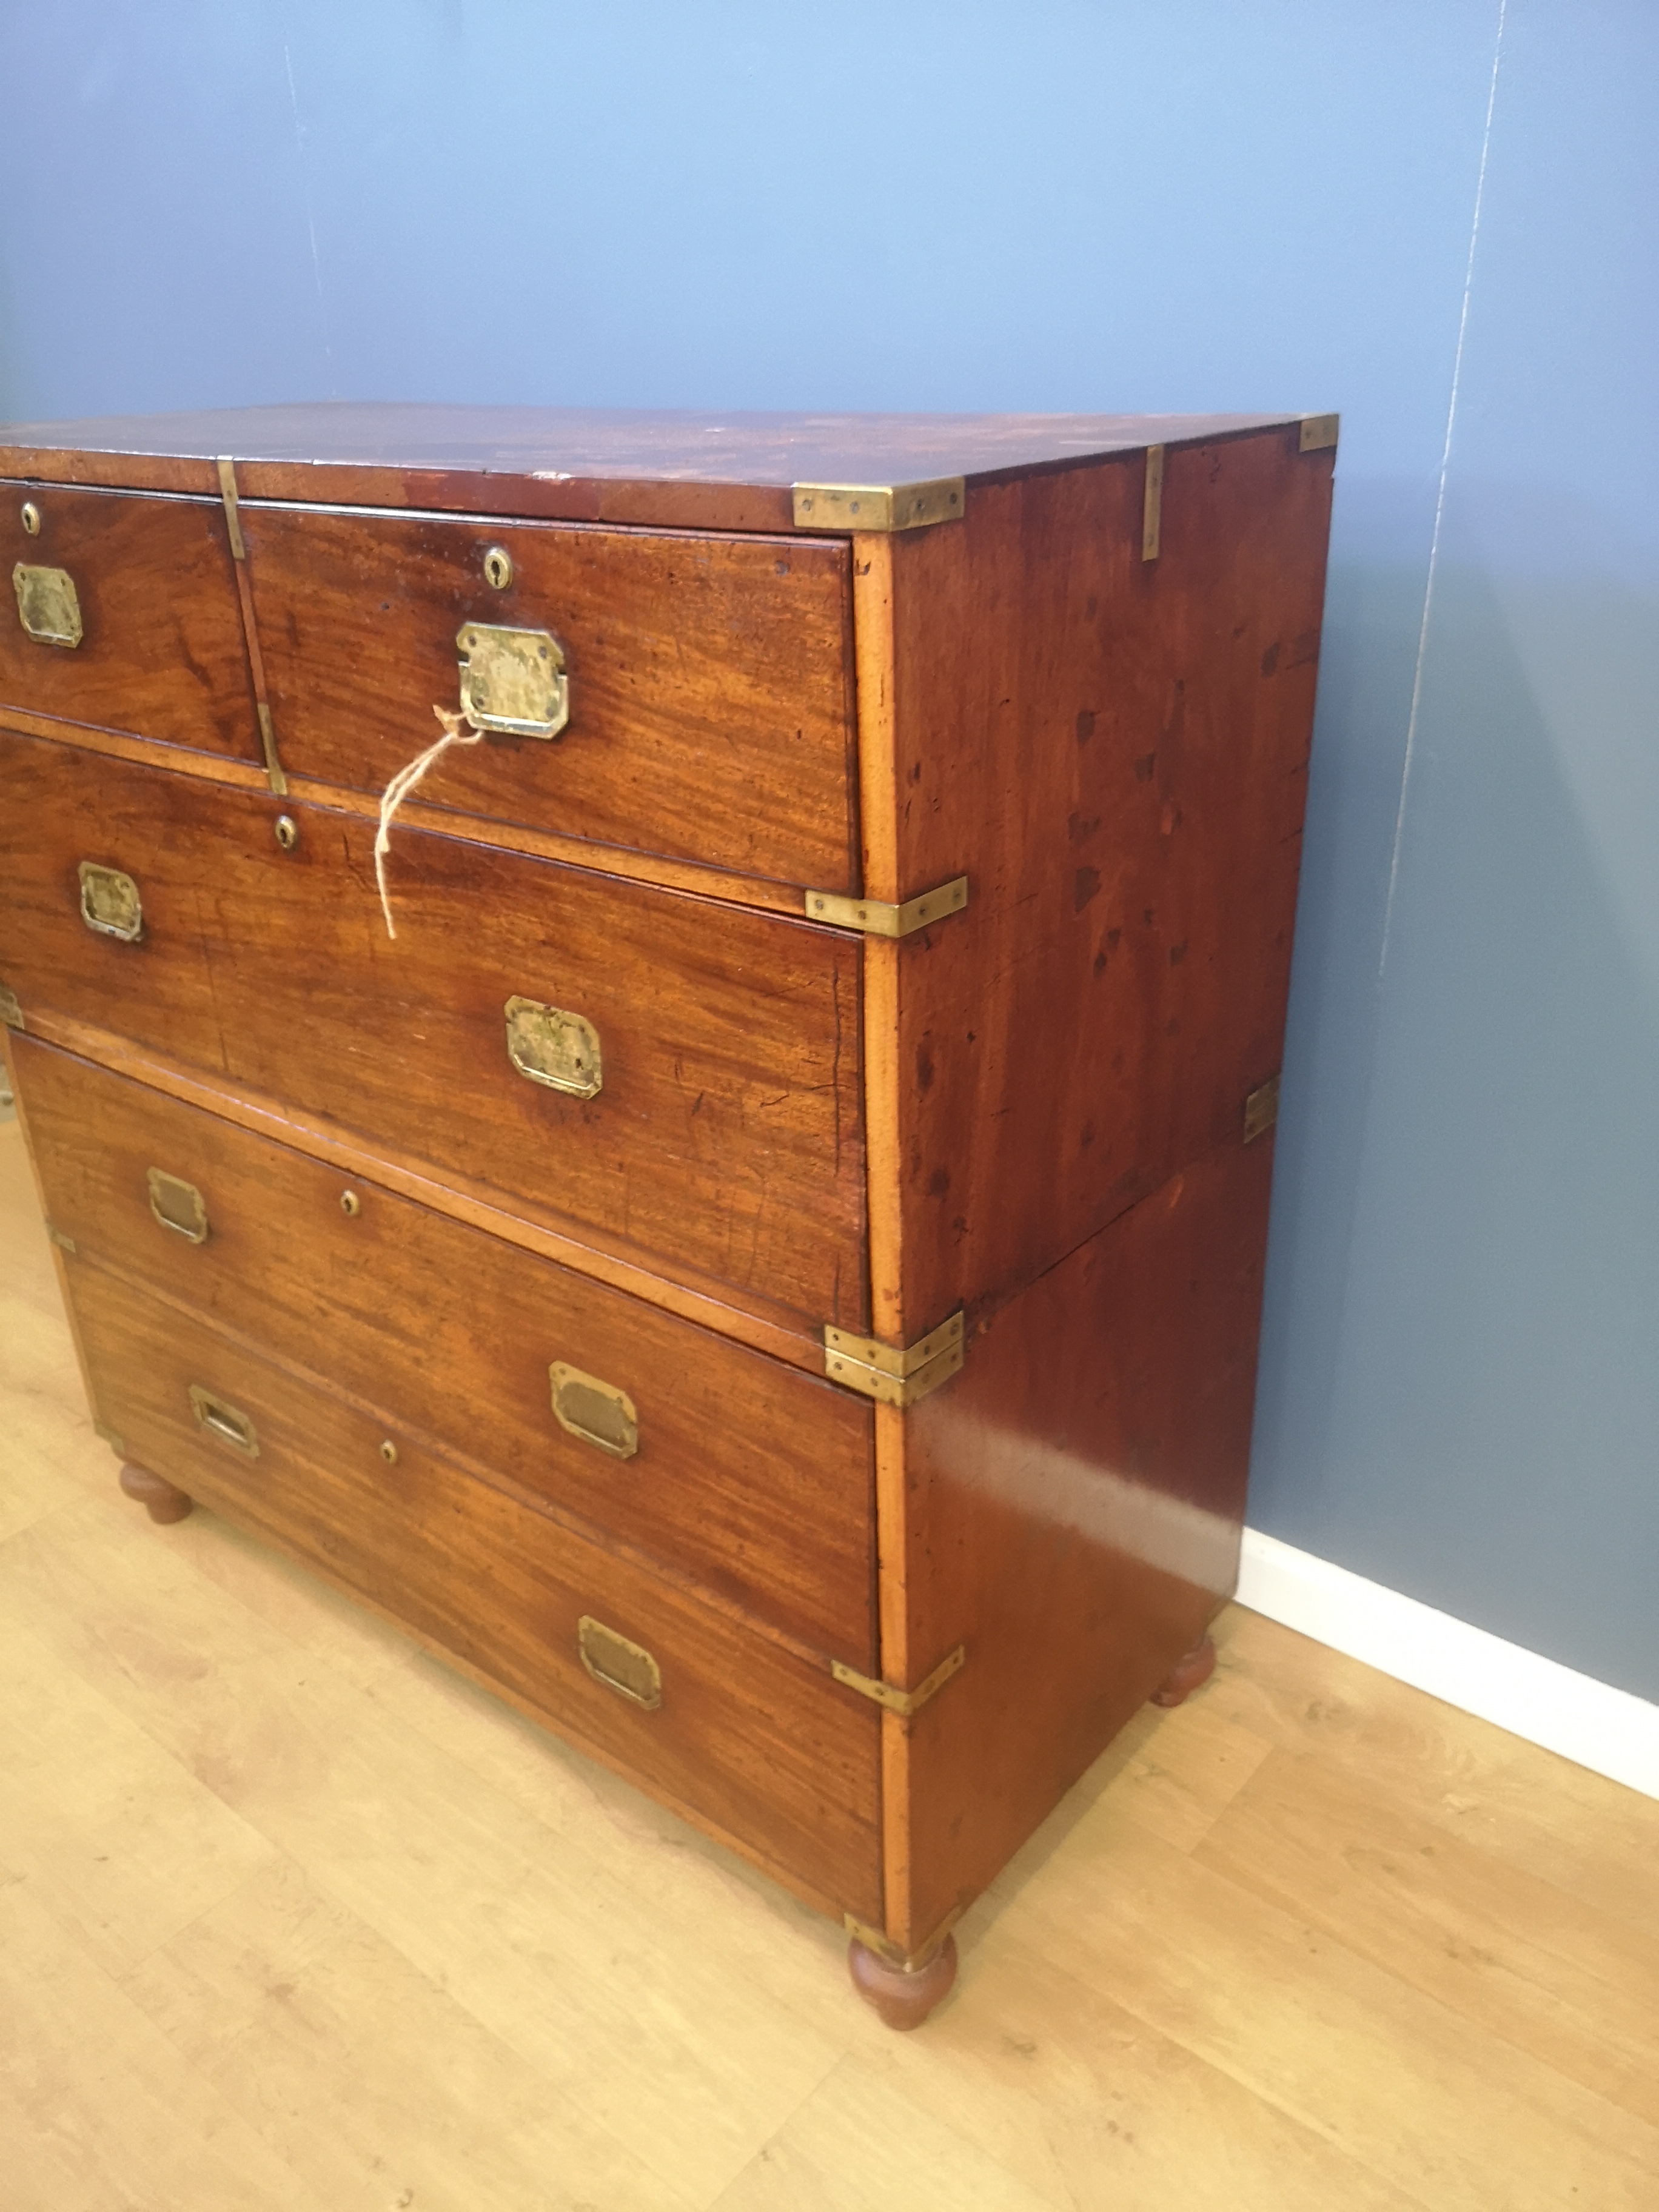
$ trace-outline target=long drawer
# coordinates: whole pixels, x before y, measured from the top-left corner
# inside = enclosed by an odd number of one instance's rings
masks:
[[[21,1001],[106,1026],[166,1057],[410,1160],[495,1193],[516,1212],[617,1252],[789,1310],[806,1326],[865,1326],[864,1188],[857,939],[796,921],[399,826],[392,854],[398,936],[388,939],[374,887],[372,823],[354,815],[283,801],[298,842],[284,851],[272,833],[276,802],[188,776],[86,755],[64,744],[0,732],[0,871],[7,884],[0,979]]]
[[[317,1162],[46,1045],[17,1036],[13,1058],[49,1219],[58,1234],[430,1436],[730,1597],[821,1650],[874,1672],[872,1407],[864,1400],[383,1189],[342,1177]]]
[[[101,1418],[136,1460],[362,1595],[550,1720],[554,1726],[838,1912],[874,1921],[881,1911],[878,1799],[879,1727],[877,1709],[813,1666],[463,1472],[396,1431],[301,1384],[211,1330],[138,1297],[88,1261],[70,1260],[70,1292]]]
[[[0,706],[142,735],[187,748],[258,761],[260,745],[237,590],[222,506],[210,499],[119,493],[12,481],[0,482],[0,545],[10,604],[0,606]]]
[[[426,802],[810,886],[850,889],[858,844],[854,806],[850,568],[847,544],[243,503],[241,517],[277,739],[287,771],[375,793],[435,734],[432,708],[459,706],[463,662],[469,700],[483,723],[541,722],[545,736],[495,730],[482,744],[449,754],[421,787]]]

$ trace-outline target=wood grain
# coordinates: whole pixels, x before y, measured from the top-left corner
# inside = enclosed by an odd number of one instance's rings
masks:
[[[246,501],[240,510],[273,711],[288,773],[376,794],[435,735],[431,707],[458,705],[457,632],[465,622],[551,631],[564,653],[571,702],[569,723],[555,740],[493,737],[447,757],[421,786],[430,805],[798,884],[857,890],[848,554],[844,542],[659,534],[455,517],[380,515]],[[505,591],[486,582],[483,556],[497,544],[510,555],[514,577]]]
[[[344,1391],[634,1549],[712,1587],[818,1650],[866,1670],[874,1664],[872,1407],[866,1401],[521,1251],[360,1178],[349,1186],[357,1210],[342,1211],[346,1182],[326,1166],[26,1037],[14,1047],[49,1217],[78,1249],[173,1297],[250,1344]],[[556,1358],[627,1392],[639,1413],[638,1454],[619,1462],[564,1431],[552,1415],[548,1365]],[[210,1224],[206,1243],[194,1245],[155,1220],[146,1179],[154,1165],[199,1189]]]
[[[189,1325],[173,1310],[136,1303],[119,1283],[94,1267],[71,1260],[72,1296],[104,1408],[146,1466],[355,1590],[534,1709],[563,1733],[702,1819],[837,1913],[880,1911],[877,1711],[775,1644],[744,1632],[672,1588],[450,1465],[402,1433],[292,1379],[203,1324]],[[655,1656],[662,1674],[661,1710],[645,1711],[592,1678],[578,1656],[578,1620],[588,1613]],[[199,1384],[254,1425],[257,1458],[211,1437],[192,1417],[190,1385]]]
[[[1160,558],[1139,557],[1143,470],[1138,456],[1007,483],[977,494],[964,525],[896,538],[892,547],[896,743],[893,790],[902,897],[967,872],[969,907],[900,945],[897,1046],[903,1170],[900,1337],[913,1342],[962,1304],[1009,1295],[1184,1164],[1237,1133],[1246,1095],[1279,1066],[1319,637],[1332,454],[1299,453],[1295,432],[1273,430],[1169,450]]]
[[[0,716],[11,708],[139,734],[167,744],[252,763],[260,760],[259,739],[222,505],[216,499],[154,498],[0,480],[0,558],[8,592],[0,610]],[[18,562],[64,569],[74,581],[85,631],[73,649],[40,643],[25,633],[9,590],[12,568]],[[39,534],[26,533],[21,520],[22,504],[31,497],[41,514]]]
[[[282,801],[301,827],[298,850],[285,855],[270,834],[277,803],[182,776],[77,757],[70,748],[0,733],[0,776],[9,796],[0,833],[9,896],[0,927],[0,974],[25,1002],[106,1025],[222,1086],[283,1102],[293,1114],[484,1185],[514,1211],[660,1272],[684,1268],[799,1314],[809,1331],[829,1321],[860,1328],[866,1310],[858,940],[841,933],[399,828],[389,870],[400,928],[388,942],[374,887],[370,831],[361,817]],[[605,1087],[586,1102],[526,1081],[507,1060],[502,1007],[514,994],[580,1012],[600,1031]],[[141,885],[146,935],[131,945],[91,934],[79,918],[76,868],[82,858],[123,868]]]

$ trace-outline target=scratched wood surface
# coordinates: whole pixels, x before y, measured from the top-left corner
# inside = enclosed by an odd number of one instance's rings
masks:
[[[968,1916],[957,1992],[915,2036],[893,2037],[840,1984],[838,1932],[758,1875],[210,1512],[160,1530],[115,1492],[112,1455],[92,1434],[16,1125],[0,1125],[0,2117],[9,2212],[211,2204],[216,2212],[1065,2212],[1109,2204],[1115,2212],[1651,2212],[1659,2165],[1651,2053],[1659,2043],[1659,1807],[1243,1612],[1224,1615],[1218,1677],[1178,1712],[1142,1711]]]

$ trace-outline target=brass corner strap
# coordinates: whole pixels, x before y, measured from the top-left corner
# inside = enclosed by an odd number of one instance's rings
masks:
[[[965,512],[965,481],[959,477],[888,486],[860,484],[797,483],[792,487],[793,525],[796,529],[843,532],[894,532],[928,526],[963,518]]]
[[[1277,1073],[1247,1096],[1243,1113],[1243,1141],[1247,1144],[1255,1141],[1273,1127],[1278,1118],[1281,1077]]]
[[[1340,414],[1331,413],[1303,417],[1300,423],[1299,449],[1302,453],[1334,448],[1339,443]]]
[[[21,1003],[16,995],[9,987],[0,984],[0,1023],[19,1032],[25,1030],[25,1021]]]
[[[870,1950],[904,1972],[917,1972],[928,1965],[941,1949],[967,1907],[961,1904],[951,1911],[919,1947],[909,1952],[884,1932],[862,1922],[851,1914],[843,1914],[843,1925],[848,1934]]]
[[[961,1309],[944,1323],[908,1347],[899,1349],[828,1325],[823,1329],[826,1376],[884,1403],[903,1408],[917,1401],[961,1370],[964,1357],[964,1316]]]
[[[831,1672],[835,1680],[905,1720],[913,1717],[966,1663],[966,1646],[959,1644],[915,1689],[906,1691],[862,1674],[841,1661],[831,1662]]]
[[[805,895],[805,911],[809,919],[890,939],[900,939],[963,909],[969,902],[969,878],[965,874],[901,903],[853,897],[809,890]]]
[[[278,756],[247,567],[246,545],[241,529],[234,459],[222,455],[216,464],[230,548],[233,556],[265,771],[271,792],[279,796],[288,793],[287,780]]]
[[[1153,444],[1146,448],[1143,501],[1142,562],[1158,560],[1161,550],[1161,506],[1166,453],[1164,444]]]

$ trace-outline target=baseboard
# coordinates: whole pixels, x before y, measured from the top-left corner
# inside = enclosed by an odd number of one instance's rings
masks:
[[[1659,1798],[1659,1706],[1583,1674],[1255,1530],[1244,1530],[1237,1595],[1240,1604],[1649,1796]]]

